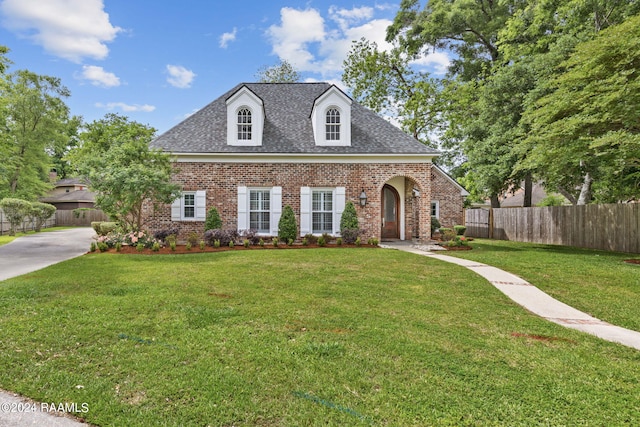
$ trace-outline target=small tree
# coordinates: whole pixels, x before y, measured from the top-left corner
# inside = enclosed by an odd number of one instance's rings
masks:
[[[16,229],[30,213],[31,209],[31,203],[24,200],[12,198],[6,198],[0,201],[0,207],[2,209],[10,224],[9,236],[14,236],[16,232]]]
[[[348,201],[342,214],[340,224],[340,228],[341,232],[345,229],[358,229],[359,227],[358,219],[356,211],[354,204],[350,201]]]
[[[38,202],[33,202],[31,210],[32,210],[31,215],[35,220],[35,231],[40,232],[43,224],[56,212],[56,207],[50,204]]]
[[[281,241],[286,242],[290,240],[295,240],[297,236],[297,225],[294,212],[290,205],[286,205],[280,218],[278,226],[278,236]]]
[[[220,216],[216,208],[213,207],[208,210],[205,223],[205,231],[209,230],[218,229],[222,229],[222,221]]]

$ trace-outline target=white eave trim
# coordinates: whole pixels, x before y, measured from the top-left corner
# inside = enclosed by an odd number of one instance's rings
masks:
[[[367,163],[381,163],[385,164],[400,163],[431,163],[439,154],[330,154],[266,153],[187,153],[175,152],[170,154],[175,158],[178,163],[194,162],[211,163],[356,163],[360,164]]]

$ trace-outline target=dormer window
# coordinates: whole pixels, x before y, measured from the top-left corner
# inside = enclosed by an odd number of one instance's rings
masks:
[[[227,144],[231,146],[262,146],[262,141],[265,117],[263,101],[252,91],[246,86],[242,86],[236,92],[226,99],[227,115]]]
[[[237,115],[237,136],[238,140],[252,140],[252,122],[251,111],[247,108],[242,108]]]
[[[326,114],[326,122],[325,126],[326,134],[326,141],[340,141],[340,113],[338,109],[334,108],[330,108]]]
[[[351,99],[335,86],[332,86],[315,99],[310,117],[312,122],[315,142],[316,146],[351,146]]]

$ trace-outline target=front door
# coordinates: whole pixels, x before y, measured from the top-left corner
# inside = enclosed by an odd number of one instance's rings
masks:
[[[382,206],[382,239],[395,239],[399,238],[399,220],[398,218],[399,214],[398,210],[399,204],[399,196],[396,190],[392,187],[386,184],[383,189]]]

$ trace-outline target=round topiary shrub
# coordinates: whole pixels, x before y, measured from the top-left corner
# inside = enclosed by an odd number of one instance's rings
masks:
[[[278,226],[278,237],[280,241],[287,242],[290,240],[294,240],[297,236],[297,227],[295,215],[293,210],[290,205],[286,205],[280,218]]]

